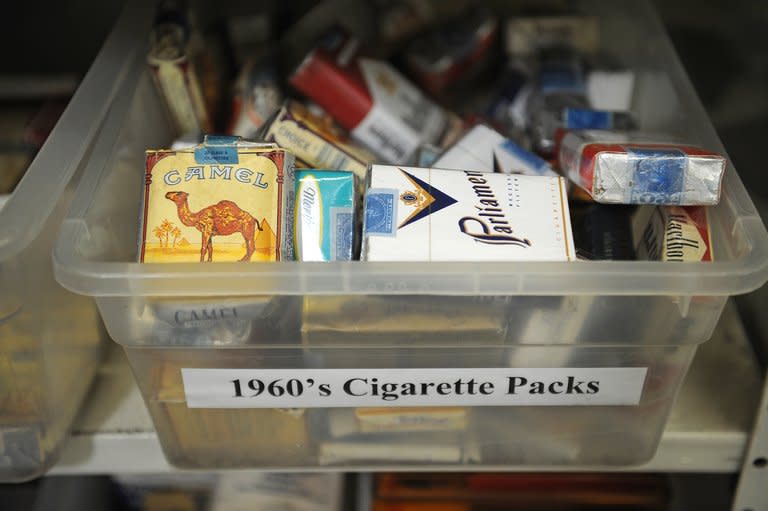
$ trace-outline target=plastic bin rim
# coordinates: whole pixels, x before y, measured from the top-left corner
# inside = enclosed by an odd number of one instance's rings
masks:
[[[763,285],[768,279],[768,260],[757,255],[768,251],[766,236],[759,236],[763,250],[750,250],[746,256],[735,260],[705,263],[667,263],[642,261],[536,262],[332,262],[215,263],[211,264],[190,263],[152,264],[89,261],[76,253],[72,243],[58,243],[53,254],[56,277],[60,284],[74,292],[92,296],[245,296],[257,294],[312,295],[382,294],[391,295],[635,295],[718,296],[746,293]],[[66,220],[62,226],[61,239],[77,239],[83,235],[84,225],[76,220]],[[760,218],[742,218],[745,227],[765,231]]]

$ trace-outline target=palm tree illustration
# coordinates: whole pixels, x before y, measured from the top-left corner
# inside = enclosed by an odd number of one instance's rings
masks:
[[[159,239],[160,248],[163,248],[163,242],[164,232],[161,228],[161,227],[157,226],[152,230],[152,234]]]
[[[163,231],[165,239],[165,247],[168,248],[169,246],[169,238],[171,233],[175,226],[172,222],[165,218],[161,223],[160,228]]]
[[[177,240],[181,235],[182,234],[180,228],[174,225],[174,226],[171,231],[171,235],[173,236],[172,247],[173,248],[175,249],[176,244]]]

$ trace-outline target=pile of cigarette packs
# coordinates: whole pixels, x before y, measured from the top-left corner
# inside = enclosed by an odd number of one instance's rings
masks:
[[[334,25],[319,31],[315,38],[292,46],[293,59],[266,33],[248,32],[248,19],[233,18],[224,30],[209,32],[194,25],[194,16],[176,5],[159,9],[148,62],[181,136],[171,149],[149,150],[142,199],[142,226],[139,255],[142,262],[199,261],[532,261],[621,260],[710,261],[712,253],[706,207],[719,202],[725,157],[667,134],[647,132],[632,108],[635,74],[599,52],[600,20],[574,13],[501,19],[483,8],[424,12],[412,20],[416,27],[395,27],[392,22],[408,2],[395,2],[385,9],[373,34],[357,38],[348,27]],[[270,26],[269,13],[262,13],[261,25]]]

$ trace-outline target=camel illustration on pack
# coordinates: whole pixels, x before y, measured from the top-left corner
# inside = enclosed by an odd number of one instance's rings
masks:
[[[255,250],[255,229],[263,231],[262,226],[252,215],[241,209],[234,201],[224,200],[195,212],[191,211],[188,204],[189,193],[182,191],[172,191],[165,194],[165,197],[176,204],[179,220],[186,226],[193,227],[202,233],[202,241],[200,255],[200,262],[208,262],[212,261],[213,252],[212,237],[218,235],[225,236],[240,232],[245,240],[246,253],[239,261],[249,261]]]

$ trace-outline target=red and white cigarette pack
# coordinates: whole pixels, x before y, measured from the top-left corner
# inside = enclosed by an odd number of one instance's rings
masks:
[[[324,109],[357,140],[387,162],[401,164],[408,161],[422,143],[441,146],[448,132],[454,128],[454,118],[427,97],[387,62],[356,56],[356,47],[351,40],[332,51],[324,48],[314,49],[304,60],[290,78],[290,83]]]
[[[708,218],[707,208],[702,206],[687,207],[673,206],[660,206],[655,208],[647,207],[636,212],[633,222],[633,230],[637,246],[636,251],[638,259],[646,260],[672,262],[708,262],[713,260],[711,236]]]

